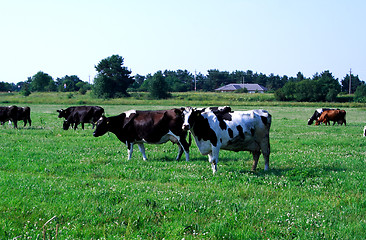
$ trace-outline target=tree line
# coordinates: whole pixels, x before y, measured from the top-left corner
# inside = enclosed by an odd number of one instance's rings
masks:
[[[78,91],[83,94],[90,89],[97,98],[113,98],[129,96],[129,92],[138,91],[150,92],[151,98],[166,98],[170,97],[170,92],[205,91],[213,91],[222,86],[232,83],[256,83],[267,88],[269,92],[274,92],[277,100],[284,101],[335,101],[339,93],[349,93],[349,82],[351,78],[351,93],[355,93],[355,101],[366,101],[366,84],[357,76],[347,74],[340,82],[327,70],[321,73],[316,73],[310,78],[306,78],[300,71],[296,77],[281,76],[272,74],[268,75],[261,73],[253,72],[252,70],[231,72],[214,69],[208,70],[206,75],[199,73],[192,73],[186,70],[171,70],[159,71],[153,74],[131,76],[132,71],[125,66],[123,57],[118,55],[113,55],[100,61],[95,67],[97,74],[94,79],[94,84],[84,82],[75,75],[67,76],[55,80],[49,75],[41,71],[30,77],[26,81],[15,84],[12,83],[0,82],[0,91],[19,91],[26,96],[34,92],[50,91],[71,92]]]

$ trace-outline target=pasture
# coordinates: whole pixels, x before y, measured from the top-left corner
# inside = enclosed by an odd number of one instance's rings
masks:
[[[169,143],[162,145],[145,145],[148,160],[144,162],[136,145],[132,159],[127,162],[127,150],[112,133],[95,139],[92,135],[91,124],[84,129],[62,131],[62,120],[57,118],[56,110],[66,105],[28,104],[31,108],[32,126],[23,128],[22,121],[18,130],[6,124],[0,127],[0,239],[41,239],[45,238],[72,239],[278,239],[364,239],[366,230],[366,138],[362,136],[362,129],[366,122],[366,110],[359,108],[344,108],[347,112],[347,126],[307,126],[307,119],[313,114],[315,106],[257,106],[235,105],[233,110],[265,109],[272,113],[270,171],[263,172],[264,163],[262,155],[256,172],[251,172],[252,156],[247,152],[220,151],[217,174],[213,175],[206,156],[202,156],[193,142],[190,151],[190,162],[175,160],[178,147]],[[174,106],[124,105],[100,105],[106,109],[107,116],[115,115],[130,109],[168,109]]]

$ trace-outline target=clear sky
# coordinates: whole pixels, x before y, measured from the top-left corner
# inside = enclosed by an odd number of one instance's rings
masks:
[[[307,77],[328,70],[340,80],[348,74],[351,67],[353,75],[358,75],[361,80],[366,81],[366,0],[309,0],[305,1],[295,0],[161,0],[23,0],[0,0],[0,81],[17,83],[26,80],[41,70],[56,79],[69,75],[76,75],[84,81],[92,80],[96,73],[94,66],[101,60],[114,54],[124,57],[124,65],[132,71],[132,75],[154,73],[159,70],[171,70],[186,69],[192,73],[196,71],[206,75],[208,69],[217,69],[221,71],[250,70],[258,73],[294,76],[300,71]]]

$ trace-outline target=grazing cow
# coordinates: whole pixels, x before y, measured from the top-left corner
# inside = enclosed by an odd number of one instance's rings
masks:
[[[29,107],[18,107],[14,105],[13,106],[5,107],[0,107],[0,120],[1,124],[4,124],[4,122],[9,121],[13,122],[14,126],[14,128],[17,128],[17,122],[21,120],[22,121],[24,121],[24,128],[26,125],[28,121],[30,126],[31,126],[30,109]]]
[[[104,114],[104,110],[102,107],[96,106],[74,106],[66,109],[57,110],[58,114],[59,113],[58,117],[61,118],[65,118],[65,120],[63,124],[63,128],[64,130],[68,130],[71,124],[75,131],[77,127],[80,122],[82,126],[82,129],[84,129],[84,123],[93,123],[93,129],[96,121]]]
[[[346,111],[344,110],[328,110],[323,112],[316,122],[315,125],[319,125],[321,122],[324,123],[326,124],[324,125],[330,125],[329,121],[333,121],[334,122],[333,125],[334,125],[336,121],[337,123],[342,125],[344,123],[346,127],[346,118],[345,120],[346,115]]]
[[[0,119],[1,125],[5,124],[3,123],[9,120],[8,111],[8,107],[0,107]]]
[[[364,126],[363,132],[363,136],[366,137],[366,126]]]
[[[269,170],[269,160],[270,150],[269,133],[271,122],[271,116],[266,110],[238,111],[231,111],[230,107],[195,109],[197,108],[185,107],[184,112],[185,118],[183,126],[184,130],[190,130],[193,135],[200,152],[204,155],[208,155],[208,159],[212,167],[213,173],[217,172],[217,165],[219,157],[219,153],[220,149],[235,151],[250,151],[253,156],[253,161],[252,170],[255,171],[257,166],[260,154],[263,154],[265,162],[265,170]]]
[[[150,111],[141,111],[131,110],[123,113],[117,116],[107,117],[103,116],[98,120],[96,128],[93,134],[96,137],[101,136],[108,132],[114,133],[120,141],[126,144],[128,149],[128,160],[131,158],[133,150],[133,145],[137,143],[144,160],[146,160],[145,149],[143,143],[156,144],[161,144],[170,141],[178,144],[179,152],[176,159],[179,160],[184,151],[187,162],[189,159],[189,147],[192,141],[186,142],[187,131],[182,130],[183,118],[183,113],[181,109],[170,109],[172,110]]]
[[[313,115],[312,114],[312,118],[311,116],[308,121],[308,125],[312,125],[313,122],[317,120],[318,120],[318,119],[324,111],[333,110],[340,110],[338,109],[322,108],[318,108],[320,109],[316,109]]]

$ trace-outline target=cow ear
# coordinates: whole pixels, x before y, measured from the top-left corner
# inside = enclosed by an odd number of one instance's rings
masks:
[[[182,111],[182,107],[181,109],[174,109],[174,111],[178,117],[179,116],[182,115],[183,109]]]

